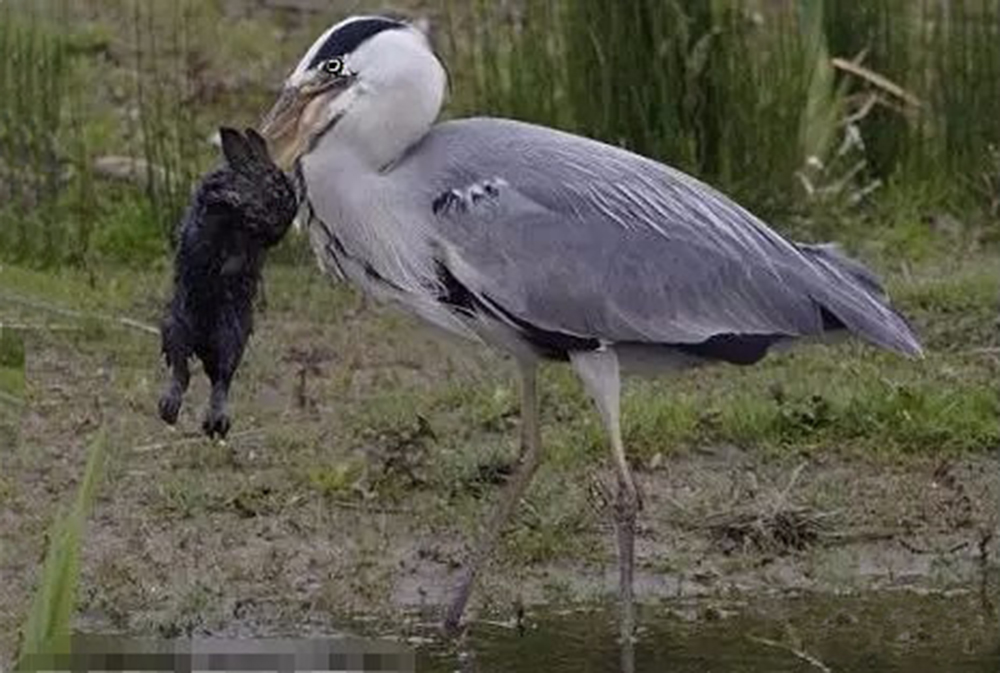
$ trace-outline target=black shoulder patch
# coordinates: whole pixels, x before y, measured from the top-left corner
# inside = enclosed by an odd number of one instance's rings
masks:
[[[360,45],[373,36],[383,31],[388,30],[405,28],[406,24],[386,18],[365,18],[349,22],[331,34],[322,45],[309,65],[310,70],[324,61],[351,53]]]
[[[703,342],[691,344],[678,344],[674,346],[683,353],[711,360],[721,361],[739,365],[752,365],[761,360],[767,353],[769,348],[783,339],[783,335],[759,334],[719,334]]]
[[[479,314],[490,315],[514,326],[522,338],[535,349],[542,357],[560,361],[568,361],[570,351],[591,351],[600,348],[600,343],[597,339],[573,335],[556,331],[551,331],[534,325],[513,315],[487,296],[478,296],[461,283],[441,260],[436,260],[436,271],[439,285],[438,301],[467,316]]]

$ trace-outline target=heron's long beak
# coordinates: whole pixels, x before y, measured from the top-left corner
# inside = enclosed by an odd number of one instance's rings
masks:
[[[286,86],[262,124],[262,134],[267,141],[274,161],[285,171],[291,170],[299,158],[308,151],[315,137],[331,128],[343,116],[344,109],[337,109],[337,105],[345,106],[350,104],[350,97],[340,98],[351,89],[352,79],[328,84],[307,83],[301,86]]]
[[[276,164],[285,170],[290,170],[304,150],[308,142],[308,133],[301,128],[303,114],[313,97],[298,88],[286,87],[262,123],[261,132],[268,143],[271,154]]]

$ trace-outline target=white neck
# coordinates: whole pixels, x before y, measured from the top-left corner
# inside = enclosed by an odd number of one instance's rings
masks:
[[[376,36],[351,57],[348,66],[360,73],[359,81],[343,95],[349,96],[343,117],[319,142],[315,152],[330,158],[338,157],[337,163],[378,172],[392,164],[425,135],[438,117],[444,98],[446,75],[442,66],[428,46],[425,37],[415,30],[390,30]]]

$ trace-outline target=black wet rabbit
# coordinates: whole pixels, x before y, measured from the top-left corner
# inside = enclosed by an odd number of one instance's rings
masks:
[[[231,425],[226,409],[230,384],[252,330],[253,306],[267,250],[278,243],[287,231],[297,212],[297,200],[293,182],[271,161],[264,138],[249,128],[244,136],[234,129],[220,129],[225,165],[205,176],[196,191],[180,226],[175,263],[174,294],[161,327],[162,351],[173,378],[159,402],[160,418],[174,425],[190,380],[189,358],[198,356],[212,385],[211,399],[202,427],[210,437],[225,437]]]

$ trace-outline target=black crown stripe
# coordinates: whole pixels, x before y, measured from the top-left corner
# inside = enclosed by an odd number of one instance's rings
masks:
[[[309,64],[309,70],[329,59],[342,56],[351,53],[364,42],[379,33],[388,30],[405,28],[406,24],[393,20],[381,18],[367,18],[349,22],[335,31],[328,37]]]

